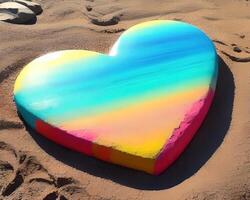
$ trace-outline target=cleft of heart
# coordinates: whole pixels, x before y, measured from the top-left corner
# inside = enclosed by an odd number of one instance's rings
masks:
[[[49,53],[38,58],[26,65],[17,77],[14,88],[14,99],[18,110],[27,124],[41,134],[51,140],[68,148],[105,161],[131,168],[144,171],[151,174],[160,174],[177,159],[192,139],[203,121],[209,109],[215,92],[218,69],[217,54],[212,41],[200,30],[194,26],[183,22],[164,20],[156,20],[142,23],[131,27],[122,34],[111,49],[109,55],[85,50],[65,50]]]

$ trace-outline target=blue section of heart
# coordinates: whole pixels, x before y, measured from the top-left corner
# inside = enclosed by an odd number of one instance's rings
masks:
[[[176,22],[172,24],[162,24],[156,25],[152,28],[125,32],[116,43],[115,56],[110,56],[99,54],[93,57],[75,60],[73,59],[66,63],[60,63],[56,67],[61,70],[51,70],[49,74],[42,74],[43,68],[37,68],[36,73],[41,81],[34,87],[30,83],[19,92],[15,96],[16,101],[23,107],[29,107],[30,112],[37,116],[45,121],[52,118],[54,122],[82,115],[87,115],[107,109],[110,107],[121,106],[123,101],[134,101],[145,96],[152,95],[163,92],[165,94],[181,89],[189,88],[191,85],[202,84],[214,87],[213,81],[214,75],[218,70],[214,67],[216,64],[216,53],[212,43],[203,32],[192,26],[181,22]],[[64,94],[64,98],[60,97]]]

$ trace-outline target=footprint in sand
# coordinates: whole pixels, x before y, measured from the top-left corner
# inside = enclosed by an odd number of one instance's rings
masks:
[[[51,174],[44,167],[34,156],[30,156],[25,152],[19,151],[15,149],[10,145],[4,142],[0,141],[0,154],[8,154],[8,156],[1,156],[0,165],[0,199],[35,199],[52,200],[83,199],[99,199],[98,197],[94,197],[89,195],[85,188],[81,187],[78,181],[70,177],[58,177]],[[13,160],[8,158],[13,157]],[[10,159],[8,160],[1,160],[4,159]]]
[[[238,45],[233,43],[230,45],[229,45],[222,41],[217,39],[213,39],[213,42],[217,44],[219,44],[218,45],[217,49],[222,53],[228,57],[231,60],[235,62],[250,62],[250,56],[242,56],[238,55],[242,52],[242,50]],[[230,51],[232,51],[236,53],[237,55],[231,53]],[[243,50],[247,53],[250,53],[249,51],[245,50]],[[247,50],[247,47],[246,48]]]

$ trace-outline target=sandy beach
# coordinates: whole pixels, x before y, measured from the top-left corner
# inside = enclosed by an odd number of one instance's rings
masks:
[[[24,25],[13,24],[0,21],[0,199],[41,199],[46,200],[61,199],[100,199],[125,200],[129,199],[144,200],[176,200],[201,200],[228,199],[245,200],[250,199],[250,91],[250,1],[244,0],[191,0],[187,1],[161,0],[56,0],[36,0],[41,4],[43,11],[33,23]],[[215,98],[205,120],[194,139],[178,160],[160,176],[153,176],[137,171],[106,163],[70,150],[56,144],[39,135],[24,124],[18,115],[13,98],[13,90],[15,79],[24,66],[37,57],[53,51],[69,49],[82,49],[107,53],[123,31],[138,23],[157,19],[176,20],[190,23],[200,28],[214,41],[219,57],[219,74]]]

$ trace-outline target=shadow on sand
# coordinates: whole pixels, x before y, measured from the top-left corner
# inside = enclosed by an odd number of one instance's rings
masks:
[[[26,126],[27,130],[41,148],[43,148],[47,153],[64,163],[75,168],[96,176],[111,180],[117,183],[130,187],[147,190],[158,190],[170,188],[182,182],[196,173],[209,159],[221,144],[229,128],[231,121],[231,117],[234,98],[234,90],[235,88],[233,76],[230,70],[223,60],[219,56],[219,73],[216,93],[211,107],[206,118],[193,140],[175,163],[159,176],[154,176],[130,169],[103,162],[91,157],[86,156],[80,153],[75,152],[56,144],[41,136],[33,130]]]

